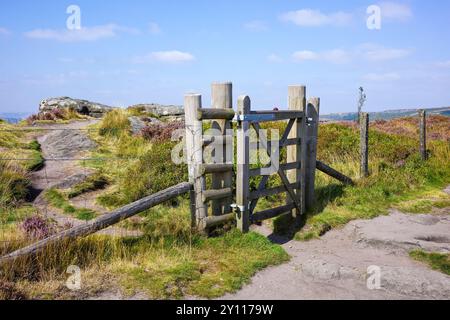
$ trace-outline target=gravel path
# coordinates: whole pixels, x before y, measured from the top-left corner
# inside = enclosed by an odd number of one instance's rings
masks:
[[[91,120],[87,121],[79,121],[68,124],[59,124],[39,126],[38,129],[50,129],[44,131],[36,137],[38,141],[41,145],[43,156],[46,159],[44,168],[31,174],[32,187],[36,195],[33,204],[43,215],[57,222],[58,226],[77,226],[86,223],[86,222],[62,213],[58,210],[50,206],[43,196],[45,191],[51,188],[63,189],[67,189],[80,182],[84,181],[87,177],[93,173],[93,170],[80,165],[80,159],[85,158],[86,152],[95,148],[96,144],[88,137],[86,128],[89,126],[98,122],[98,120]],[[108,211],[100,208],[95,202],[98,192],[91,192],[78,197],[72,202],[76,207],[91,209],[100,214],[104,214]],[[139,236],[141,232],[115,227],[111,227],[96,234],[106,234],[116,236]]]
[[[432,270],[427,266],[410,258],[408,252],[414,249],[446,253],[450,253],[450,210],[446,208],[446,213],[438,215],[411,215],[392,210],[388,216],[383,216],[370,220],[359,220],[351,222],[341,229],[332,230],[320,239],[307,242],[290,241],[282,246],[293,257],[289,263],[269,268],[259,273],[252,279],[251,283],[235,294],[226,295],[223,299],[285,299],[289,300],[300,299],[439,299],[446,300],[450,299],[450,277],[442,273]],[[380,289],[368,289],[368,279],[373,280],[378,267],[380,271]],[[257,231],[269,236],[270,230],[264,227],[258,227]],[[372,285],[377,282],[369,281]]]

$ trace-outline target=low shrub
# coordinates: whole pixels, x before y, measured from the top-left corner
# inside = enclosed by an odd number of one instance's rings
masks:
[[[152,124],[147,126],[141,130],[141,135],[147,140],[154,142],[161,142],[171,140],[175,131],[185,128],[184,122],[180,121],[175,121],[167,123],[159,124]]]
[[[55,233],[55,227],[47,220],[39,216],[35,216],[25,219],[22,224],[21,227],[24,232],[26,237],[32,239],[38,239],[36,240],[44,239],[50,236]]]

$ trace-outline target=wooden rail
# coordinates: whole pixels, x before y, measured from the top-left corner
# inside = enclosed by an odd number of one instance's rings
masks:
[[[40,252],[50,245],[66,240],[87,236],[109,227],[155,206],[179,196],[188,192],[192,189],[192,184],[185,182],[159,192],[147,197],[125,206],[110,213],[102,216],[90,222],[70,229],[57,234],[26,247],[6,255],[0,258],[0,265],[13,261],[18,258],[38,253]]]

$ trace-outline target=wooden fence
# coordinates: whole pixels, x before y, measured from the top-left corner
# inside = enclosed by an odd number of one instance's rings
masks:
[[[370,123],[369,114],[363,112],[359,114],[360,136],[360,177],[365,178],[370,175],[369,168],[369,131]],[[419,150],[422,160],[425,161],[428,159],[427,142],[427,137],[426,139],[427,131],[426,129],[427,125],[426,120],[427,116],[426,111],[422,109],[418,111],[419,137]]]
[[[187,156],[190,182],[195,186],[191,196],[191,209],[193,225],[204,232],[217,225],[236,219],[238,228],[247,233],[251,224],[288,213],[295,217],[303,215],[314,203],[315,172],[316,168],[346,183],[353,183],[350,179],[317,160],[317,140],[320,102],[320,98],[312,98],[306,101],[306,86],[289,86],[288,91],[288,111],[272,110],[252,110],[250,96],[240,96],[237,100],[237,113],[232,109],[232,83],[214,83],[212,87],[212,108],[203,108],[201,94],[189,94],[185,96],[186,133]],[[276,164],[255,168],[250,168],[250,152],[253,145],[250,141],[250,130],[256,131],[259,146],[271,159],[273,150],[287,149],[287,163]],[[260,198],[282,193],[287,194],[287,201],[284,205],[257,212],[256,207]],[[268,141],[264,130],[261,130],[261,123],[267,122],[271,123],[284,121],[288,125],[278,141]],[[214,157],[214,163],[206,162],[205,150],[213,142],[217,143],[221,149],[224,145],[223,157]],[[270,176],[277,174],[283,184],[275,187],[267,187]],[[254,190],[250,190],[250,178],[261,176],[259,186]],[[212,137],[204,133],[204,126],[216,129],[218,133]],[[236,166],[234,166],[234,147],[229,148],[236,132]],[[233,177],[235,177],[235,187],[233,187]],[[234,132],[232,123],[236,124]]]

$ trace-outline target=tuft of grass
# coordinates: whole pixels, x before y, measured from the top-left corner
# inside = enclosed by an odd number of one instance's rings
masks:
[[[69,214],[80,220],[87,220],[85,221],[91,220],[96,217],[96,213],[91,210],[82,208],[82,209],[74,207],[65,197],[62,193],[55,189],[50,189],[45,192],[45,199],[53,206],[57,208],[62,210],[65,214]]]
[[[144,291],[153,298],[176,299],[182,298],[187,295],[191,295],[209,298],[217,298],[228,292],[234,292],[240,289],[258,271],[270,265],[275,265],[288,261],[289,257],[280,246],[272,244],[267,238],[255,233],[243,234],[235,229],[221,237],[208,239],[197,237],[193,239],[190,246],[171,246],[171,250],[166,249],[162,250],[155,248],[132,263],[128,263],[119,269],[122,276],[122,284],[129,294],[139,291]]]
[[[450,275],[450,254],[430,253],[420,250],[414,250],[409,253],[410,257],[418,261],[423,262],[427,264],[434,270],[436,270],[448,275]]]
[[[101,171],[90,176],[84,181],[76,185],[71,188],[67,195],[69,199],[74,198],[82,194],[89,192],[103,189],[107,186],[109,182],[107,177],[103,174],[102,175]]]
[[[105,172],[110,176],[114,177],[112,182],[116,185],[116,190],[101,196],[97,199],[101,205],[108,207],[117,207],[129,203],[177,184],[182,181],[187,181],[187,168],[185,164],[174,164],[171,159],[171,152],[176,143],[170,142],[165,142],[148,146],[142,152],[136,159],[128,162],[121,167],[111,164],[111,166],[104,167]],[[119,145],[117,152],[119,153],[124,152]],[[126,153],[130,154],[131,149],[127,149]],[[136,147],[141,148],[140,143]],[[128,144],[128,148],[133,147]]]
[[[131,128],[131,124],[128,118],[127,112],[121,109],[116,109],[107,113],[102,120],[99,126],[99,132],[100,136],[118,137],[123,134],[129,134]]]

